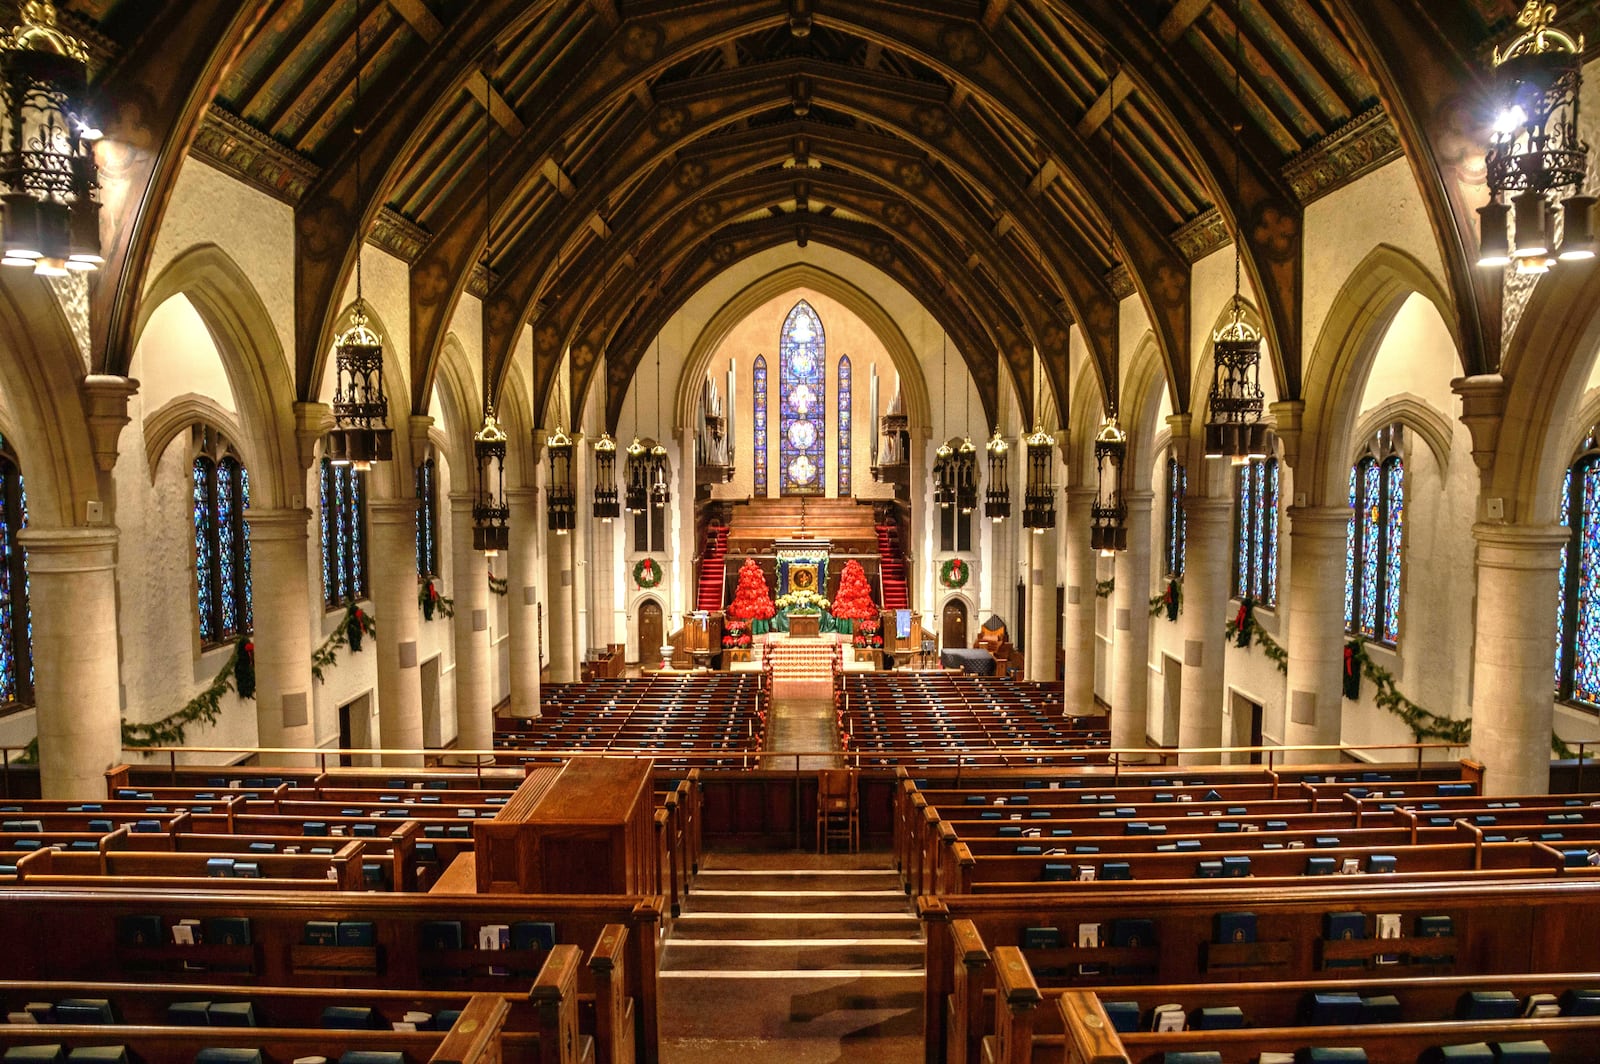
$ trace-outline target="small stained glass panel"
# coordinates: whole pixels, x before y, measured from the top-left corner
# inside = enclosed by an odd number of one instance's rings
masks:
[[[852,376],[851,361],[848,355],[842,355],[838,364],[838,390],[837,401],[838,411],[837,476],[837,493],[840,498],[848,497],[852,490],[851,480],[852,468]]]
[[[763,355],[757,355],[752,367],[753,394],[753,496],[764,499],[768,493],[768,444],[767,437],[768,415],[768,374],[766,361]]]
[[[780,334],[779,355],[779,440],[781,480],[781,494],[802,494],[819,495],[825,493],[825,407],[822,400],[825,390],[826,341],[822,322],[808,302],[800,299],[786,318]]]

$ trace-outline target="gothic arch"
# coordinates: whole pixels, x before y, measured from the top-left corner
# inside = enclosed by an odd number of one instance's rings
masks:
[[[1147,331],[1136,344],[1133,358],[1125,364],[1126,373],[1121,390],[1122,400],[1119,414],[1122,426],[1128,437],[1128,452],[1125,467],[1125,489],[1131,492],[1147,490],[1140,485],[1148,485],[1150,464],[1160,456],[1160,450],[1153,445],[1158,432],[1167,427],[1157,423],[1163,391],[1167,386],[1166,366],[1153,332]]]
[[[1096,484],[1096,470],[1093,458],[1092,443],[1104,414],[1103,403],[1104,391],[1098,386],[1099,374],[1091,359],[1084,359],[1078,374],[1078,380],[1072,389],[1069,413],[1070,419],[1059,432],[1066,437],[1061,441],[1062,453],[1068,472],[1068,486],[1074,488],[1094,488]]]
[[[85,380],[81,357],[59,304],[42,280],[29,276],[7,277],[0,284],[0,390],[5,393],[8,418],[15,434],[15,450],[28,485],[30,525],[35,528],[70,528],[83,524],[88,500],[111,498],[115,494],[103,489],[82,391]],[[100,456],[107,474],[112,459]]]
[[[1448,469],[1451,452],[1452,426],[1449,419],[1421,398],[1409,393],[1403,393],[1391,397],[1362,415],[1346,445],[1346,467],[1353,465],[1372,436],[1385,426],[1398,423],[1412,432],[1426,444],[1441,472]]]
[[[445,422],[441,427],[448,442],[443,451],[448,461],[458,483],[452,485],[454,492],[469,490],[473,460],[469,442],[480,424],[481,399],[476,398],[477,389],[465,351],[458,337],[448,332],[441,346],[440,358],[434,380]]]
[[[247,455],[252,475],[252,487],[261,508],[286,508],[304,491],[296,443],[293,406],[296,397],[290,369],[278,339],[276,327],[253,283],[229,254],[213,243],[192,246],[173,259],[145,288],[134,320],[131,351],[136,350],[151,317],[167,300],[179,295],[186,297],[209,331],[232,390],[238,411],[238,440]]]
[[[1189,409],[1193,412],[1188,450],[1193,459],[1188,465],[1189,497],[1231,497],[1233,490],[1233,477],[1226,462],[1204,459],[1204,431],[1209,409],[1209,394],[1214,374],[1214,337],[1232,318],[1231,299],[1217,315],[1205,336],[1190,383],[1191,395]],[[1259,330],[1263,323],[1256,305],[1241,296],[1242,319]],[[1262,365],[1264,369],[1271,365],[1264,338]],[[1272,391],[1270,379],[1262,391],[1266,393],[1265,402],[1270,406]],[[1271,372],[1280,372],[1276,367]]]
[[[388,425],[392,429],[393,451],[392,461],[376,463],[367,475],[368,501],[387,500],[408,500],[414,497],[409,419],[410,409],[408,377],[396,351],[395,334],[386,327],[380,314],[371,302],[362,298],[361,303],[371,327],[383,341],[383,364],[384,390],[389,402]],[[332,357],[322,359],[323,377],[314,394],[320,394],[325,387],[331,387],[336,371]],[[346,323],[357,302],[353,301],[340,309],[334,321]],[[332,401],[331,391],[326,401]]]
[[[173,399],[143,419],[143,434],[149,475],[153,484],[159,461],[172,441],[197,423],[212,427],[231,441],[237,441],[245,469],[250,470],[256,467],[258,455],[254,451],[249,440],[243,438],[237,419],[211,397],[189,393]]]
[[[1352,271],[1330,306],[1305,372],[1304,409],[1294,470],[1296,494],[1306,493],[1312,506],[1343,506],[1347,494],[1349,442],[1353,436],[1366,381],[1396,313],[1413,293],[1431,302],[1451,334],[1459,360],[1461,351],[1455,313],[1446,290],[1417,258],[1391,245],[1380,244]]]
[[[931,403],[918,357],[896,322],[875,299],[851,281],[806,262],[781,267],[747,285],[717,309],[695,338],[684,360],[675,391],[672,424],[691,425],[699,398],[699,386],[712,356],[728,333],[744,318],[775,297],[798,288],[810,288],[836,300],[862,320],[882,342],[900,376],[913,431],[927,431],[931,424]]]

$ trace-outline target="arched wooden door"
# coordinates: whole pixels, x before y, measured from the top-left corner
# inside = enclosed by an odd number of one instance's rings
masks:
[[[967,626],[968,618],[966,605],[960,597],[948,600],[943,610],[942,633],[942,644],[944,648],[965,648],[967,644]]]
[[[638,618],[638,631],[639,643],[637,660],[643,665],[651,667],[660,663],[660,648],[664,639],[662,607],[655,600],[646,600],[640,604]]]

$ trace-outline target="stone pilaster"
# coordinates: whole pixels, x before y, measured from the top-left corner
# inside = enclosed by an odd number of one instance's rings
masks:
[[[1025,679],[1052,682],[1056,675],[1056,631],[1057,615],[1056,604],[1058,529],[1052,528],[1028,534],[1030,555],[1027,593],[1028,621],[1025,636]]]
[[[574,598],[576,575],[574,570],[573,535],[547,532],[547,562],[546,600],[548,607],[545,629],[549,654],[549,679],[554,683],[576,682],[578,675],[575,632],[576,614]]]
[[[1569,534],[1559,527],[1528,527],[1479,523],[1472,530],[1477,543],[1477,591],[1473,658],[1472,757],[1484,764],[1486,794],[1534,794],[1548,792],[1553,720],[1552,672],[1555,650],[1554,618],[1558,595],[1556,575],[1561,547]]]
[[[1232,500],[1193,496],[1186,499],[1186,553],[1183,620],[1184,638],[1180,704],[1179,745],[1187,748],[1220,746],[1222,738],[1224,676],[1224,640],[1232,548]],[[1185,763],[1216,763],[1218,754],[1202,754],[1183,759]]]
[[[310,511],[306,509],[260,510],[252,508],[248,514],[251,549],[256,687],[258,746],[315,748],[316,742],[310,657],[312,648],[306,606],[312,595],[307,564]],[[308,756],[281,755],[283,764],[311,764],[314,758]]]
[[[1143,748],[1146,744],[1148,708],[1150,621],[1148,613],[1150,592],[1150,532],[1152,494],[1146,492],[1127,495],[1127,549],[1116,555],[1112,625],[1114,632],[1112,682],[1111,743],[1114,748]]]
[[[1350,512],[1349,507],[1295,508],[1289,509],[1290,538],[1286,648],[1288,652],[1287,699],[1282,739],[1284,745],[1335,745],[1341,740],[1343,682],[1345,553]],[[1286,752],[1283,759],[1291,764],[1336,761],[1336,755]]]
[[[415,541],[416,499],[372,500],[368,503],[369,551],[369,581],[377,627],[376,645],[380,732],[379,747],[400,750],[421,749],[424,743],[418,641],[421,620],[416,598]],[[419,765],[423,758],[416,754],[384,754],[383,765]]]
[[[452,597],[454,601],[454,616],[452,621],[457,731],[456,748],[466,751],[489,751],[493,745],[493,714],[489,632],[488,569],[486,556],[473,548],[473,496],[469,493],[451,493],[449,498],[452,524]]]
[[[512,716],[530,718],[541,717],[539,702],[540,672],[536,607],[542,564],[538,549],[543,530],[537,488],[508,489],[507,497],[510,509],[507,569],[510,711]]]
[[[1066,491],[1065,518],[1066,526],[1065,597],[1063,622],[1063,641],[1065,658],[1064,703],[1069,714],[1083,714],[1093,712],[1096,706],[1094,695],[1097,647],[1095,616],[1096,556],[1090,545],[1091,507],[1096,495],[1093,489],[1076,488]]]
[[[116,608],[115,555],[118,533],[114,528],[28,529],[18,535],[28,553],[39,754],[42,794],[49,799],[96,799],[105,797],[105,770],[121,761],[120,681]]]

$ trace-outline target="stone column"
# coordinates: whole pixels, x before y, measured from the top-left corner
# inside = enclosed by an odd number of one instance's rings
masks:
[[[574,663],[582,660],[592,643],[590,623],[593,592],[588,535],[592,520],[592,463],[589,459],[592,452],[581,433],[573,432],[573,478],[575,498],[574,528],[566,537],[571,555],[570,568],[573,574],[570,590],[572,657]],[[578,667],[574,664],[572,680],[578,678]]]
[[[1191,495],[1186,501],[1186,553],[1183,618],[1184,640],[1181,680],[1179,745],[1183,747],[1214,747],[1222,744],[1224,669],[1224,630],[1231,570],[1232,500]],[[1182,759],[1184,763],[1213,763],[1219,755],[1203,754]]]
[[[507,490],[510,513],[507,571],[510,713],[514,717],[535,718],[541,716],[539,701],[540,672],[536,608],[538,582],[541,571],[538,550],[543,518],[538,505],[538,490],[531,488]]]
[[[599,649],[617,641],[617,616],[615,608],[617,551],[615,540],[617,520],[605,521],[592,517],[592,495],[583,504],[587,511],[586,527],[589,538],[589,593],[591,597],[589,616],[590,645]]]
[[[473,549],[473,494],[452,492],[449,497],[452,523],[452,595],[454,602],[454,616],[452,621],[457,729],[457,748],[463,750],[490,750],[493,745],[493,714],[488,612],[487,559],[483,553]]]
[[[1485,765],[1485,792],[1491,794],[1535,794],[1548,792],[1553,720],[1552,669],[1556,646],[1553,620],[1558,596],[1556,575],[1561,547],[1569,534],[1559,527],[1529,527],[1479,523],[1472,530],[1477,543],[1477,589],[1473,659],[1472,757]]]
[[[1296,507],[1289,509],[1290,538],[1286,648],[1288,652],[1287,701],[1282,739],[1285,745],[1336,745],[1341,739],[1343,683],[1345,551],[1351,510],[1346,507]],[[1338,760],[1335,754],[1289,751],[1282,756],[1286,763],[1325,763]]]
[[[424,745],[418,644],[420,615],[416,600],[415,540],[416,502],[415,498],[396,500],[370,500],[368,506],[370,587],[377,628],[376,646],[380,729],[379,747],[396,749],[419,749]],[[383,765],[421,765],[420,755],[384,754]]]
[[[1064,703],[1068,712],[1074,714],[1094,713],[1097,708],[1094,695],[1096,656],[1097,652],[1095,622],[1096,552],[1090,547],[1091,507],[1097,493],[1091,489],[1075,488],[1066,492],[1065,517],[1066,521],[1065,598],[1063,623],[1063,642],[1065,658]]]
[[[936,555],[937,507],[933,504],[929,478],[928,449],[927,443],[931,430],[929,426],[912,426],[910,433],[910,456],[909,473],[912,499],[907,520],[907,537],[904,545],[909,597],[914,615],[927,616],[935,637],[939,637],[941,622],[937,614],[938,605],[936,579],[938,568],[931,563]]]
[[[122,760],[121,745],[120,682],[114,557],[118,534],[115,528],[25,529],[18,536],[28,555],[36,709],[42,796],[49,799],[103,800],[106,792],[105,771]]]
[[[1025,679],[1032,681],[1054,681],[1056,673],[1055,662],[1057,612],[1055,602],[1055,591],[1057,583],[1057,528],[1029,533],[1029,568],[1027,593],[1028,621],[1025,636]]]
[[[255,702],[258,722],[258,746],[315,748],[316,738],[312,713],[311,638],[305,610],[312,594],[307,566],[308,509],[261,510],[252,508],[248,514],[251,549],[255,660],[257,687]],[[314,759],[310,754],[302,756],[283,755],[283,764],[312,764]]]
[[[1152,493],[1144,492],[1126,496],[1128,548],[1116,555],[1112,622],[1115,633],[1113,648],[1112,679],[1111,744],[1113,748],[1144,748],[1147,736],[1150,624],[1148,601],[1150,596],[1150,531]]]
[[[573,545],[573,534],[547,532],[547,603],[546,632],[549,655],[550,680],[555,683],[576,682],[578,675],[576,656]]]

